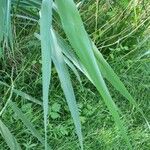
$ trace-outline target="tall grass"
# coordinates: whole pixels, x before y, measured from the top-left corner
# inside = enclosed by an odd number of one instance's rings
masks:
[[[9,48],[13,49],[13,44],[11,23],[10,12],[11,14],[11,1],[9,0],[5,0],[7,1],[0,1],[0,44],[1,42],[0,50],[0,56],[1,58],[5,48],[7,49],[11,49]]]
[[[48,123],[49,97],[50,96],[49,91],[50,86],[52,62],[55,67],[59,77],[62,89],[66,98],[67,103],[69,107],[79,141],[81,149],[84,149],[83,139],[79,114],[76,100],[68,69],[68,65],[77,76],[80,81],[80,78],[77,69],[81,71],[91,82],[96,88],[99,93],[102,97],[112,116],[120,132],[120,134],[124,139],[128,147],[128,149],[132,149],[132,146],[130,142],[130,138],[127,133],[127,130],[121,118],[121,112],[111,96],[105,80],[106,79],[113,85],[116,90],[120,92],[130,103],[134,105],[141,114],[149,127],[149,124],[143,112],[139,107],[134,99],[128,91],[124,85],[100,52],[89,36],[85,29],[84,24],[79,13],[77,6],[73,0],[56,0],[55,3],[51,0],[43,0],[42,2],[39,0],[22,1],[24,0],[19,1],[19,2],[15,0],[12,2],[14,7],[20,7],[20,11],[21,11],[29,15],[29,16],[18,15],[21,17],[31,20],[35,20],[39,22],[40,29],[39,34],[37,32],[35,35],[41,42],[42,68],[42,78],[43,100],[43,104],[34,98],[20,91],[13,89],[13,92],[33,102],[43,106],[44,122],[43,120],[44,127],[45,137],[43,138],[34,127],[34,125],[28,121],[28,120],[14,102],[10,101],[10,105],[13,110],[18,116],[31,133],[39,140],[46,150],[50,148],[48,140],[47,127]],[[5,34],[9,37],[6,41],[9,42],[9,39],[12,39],[11,33],[10,16],[10,8],[8,7],[1,2],[1,12],[0,17],[2,18],[0,26],[0,42],[4,42]],[[14,144],[16,147],[15,149],[20,149],[20,147],[16,140],[9,130],[1,120],[0,125],[1,133],[4,138],[10,149],[14,149]],[[53,19],[57,19],[59,28],[63,30],[69,42],[69,44],[64,40],[62,36],[58,34],[57,29],[55,31],[52,22]],[[35,8],[40,10],[38,17],[33,10],[33,13],[29,8]],[[8,85],[0,81],[0,84],[6,86],[10,88]],[[7,29],[5,29],[4,22],[8,24]],[[10,137],[10,143],[7,138],[7,137]],[[4,129],[8,133],[6,134],[4,133]],[[6,6],[8,11],[6,13]],[[7,1],[10,7],[9,1]],[[41,18],[38,20],[35,18]],[[0,50],[2,53],[2,48]]]
[[[51,73],[51,62],[52,48],[53,50],[52,43],[52,38],[51,31],[50,31],[52,27],[51,28],[52,18],[52,0],[44,0],[41,7],[42,7],[41,10],[40,27],[41,42],[42,56],[42,76],[43,82],[42,80],[43,88],[43,103],[44,115],[44,119],[45,137],[45,149],[47,150],[47,124],[48,106],[48,99],[49,89]]]

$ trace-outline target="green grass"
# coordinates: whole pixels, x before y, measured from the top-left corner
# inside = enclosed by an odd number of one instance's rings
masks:
[[[3,50],[3,55],[0,66],[0,87],[1,101],[0,105],[1,115],[1,131],[3,138],[0,137],[1,142],[0,149],[8,149],[7,145],[13,149],[13,144],[17,141],[22,149],[46,149],[50,146],[53,149],[80,149],[80,147],[86,149],[145,149],[149,149],[150,137],[147,123],[150,119],[149,112],[149,84],[150,80],[149,45],[149,22],[148,9],[143,8],[143,3],[134,7],[132,3],[128,6],[127,10],[122,16],[118,16],[118,12],[122,12],[127,6],[125,3],[115,4],[110,4],[98,0],[96,4],[94,1],[89,1],[80,6],[79,10],[84,22],[85,29],[78,13],[72,2],[68,0],[68,5],[63,5],[63,1],[56,1],[61,18],[61,22],[56,10],[53,14],[57,20],[53,20],[53,26],[55,30],[50,30],[51,25],[43,26],[50,17],[47,12],[41,11],[41,17],[49,17],[45,20],[40,20],[41,29],[36,21],[39,17],[36,9],[40,10],[40,1],[29,1],[31,9],[24,5],[21,0],[21,3],[15,7],[14,14],[23,14],[18,17],[13,17],[14,37],[13,49],[9,48],[1,47]],[[98,48],[102,53],[103,57],[93,46],[85,30],[86,28],[91,38],[95,43]],[[2,133],[4,129],[9,131],[7,131],[11,138],[10,143],[7,139],[7,135]],[[49,48],[47,42],[52,46],[51,51],[51,55],[45,53]],[[71,30],[68,30],[68,24],[74,24]],[[43,56],[41,58],[41,45],[39,40],[41,39]],[[47,69],[50,69],[50,60],[53,60],[51,71]],[[50,73],[51,72],[51,76],[50,91],[49,89]],[[46,68],[42,70],[40,69],[44,64]],[[42,97],[42,81],[43,79],[43,95]],[[77,133],[80,144],[79,146],[76,134]],[[8,44],[13,40],[9,37]],[[109,62],[110,67],[105,61],[104,58]],[[70,41],[72,48],[67,45]],[[81,132],[80,121],[82,125],[82,134]],[[49,33],[50,41],[46,34]],[[119,81],[119,76],[124,85]],[[149,7],[148,1],[145,5]],[[67,7],[62,10],[62,6]],[[70,17],[69,22],[66,18]],[[44,95],[45,99],[41,100]],[[27,20],[23,19],[27,16]],[[42,109],[42,101],[44,101]],[[111,65],[114,71],[110,68]],[[114,73],[116,72],[118,77]],[[48,98],[48,92],[50,93]],[[43,116],[45,121],[43,122]]]

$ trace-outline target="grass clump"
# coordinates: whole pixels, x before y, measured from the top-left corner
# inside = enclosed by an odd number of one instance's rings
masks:
[[[148,100],[150,96],[149,85],[150,78],[149,61],[149,2],[121,1],[118,3],[114,1],[87,1],[86,3],[78,1],[74,2],[68,0],[66,6],[66,1],[60,1],[56,0],[54,4],[51,0],[36,1],[32,0],[27,2],[13,0],[11,9],[7,9],[7,15],[11,12],[11,24],[13,28],[9,27],[9,32],[12,31],[13,35],[13,39],[2,32],[2,28],[0,28],[0,41],[8,45],[1,45],[0,84],[1,103],[0,106],[1,113],[0,133],[2,134],[0,148],[3,149],[13,149],[14,145],[18,147],[14,149],[55,149],[59,150],[64,149],[124,149],[149,149],[149,133],[148,129],[149,113],[149,104]],[[76,133],[79,139],[80,147],[77,140]],[[1,13],[4,19],[6,13]],[[10,141],[6,140],[9,134]],[[7,6],[1,5],[2,9]],[[80,127],[82,123],[82,133]],[[4,134],[4,129],[8,134]],[[76,130],[74,132],[74,124]],[[8,19],[10,24],[10,18]]]

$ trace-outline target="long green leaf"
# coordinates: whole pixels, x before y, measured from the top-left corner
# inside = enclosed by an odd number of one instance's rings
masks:
[[[82,150],[83,148],[83,140],[82,136],[81,127],[79,116],[78,109],[76,102],[76,101],[73,89],[70,78],[68,70],[63,56],[61,52],[61,50],[57,42],[56,36],[55,35],[53,31],[52,30],[53,40],[53,49],[52,58],[56,68],[61,84],[61,86],[65,95],[70,111],[75,124],[76,130],[79,140],[81,148]]]
[[[100,71],[97,64],[96,59],[94,55],[90,41],[86,32],[82,21],[75,4],[73,1],[74,0],[56,0],[56,4],[58,8],[59,13],[63,27],[64,30],[72,46],[76,52],[81,61],[85,67],[93,82],[96,87],[103,98],[105,103],[110,111],[117,125],[121,132],[121,133],[125,140],[130,150],[132,148],[124,126],[120,118],[118,113],[118,109],[111,97],[105,83],[103,79]]]
[[[13,50],[13,40],[12,31],[11,18],[11,0],[7,0],[7,14],[6,23],[6,27],[7,31],[6,29],[6,35],[8,39],[6,40],[9,40],[10,44],[10,46]]]
[[[149,128],[150,128],[149,122],[148,121],[145,116],[143,112],[139,107],[134,99],[128,91],[122,82],[117,75],[113,70],[106,60],[104,58],[100,52],[99,52],[97,48],[93,43],[93,49],[95,56],[96,56],[99,68],[101,70],[103,77],[105,77],[114,87],[117,90],[127,99],[128,99],[131,104],[136,107],[136,108],[141,114],[145,120]],[[81,63],[79,59],[77,59],[71,48],[64,40],[59,37],[57,37],[59,40],[59,44],[63,52],[74,65],[93,83],[87,72],[84,67]]]
[[[127,99],[128,99],[131,104],[136,107],[136,108],[141,114],[145,120],[149,128],[150,128],[149,122],[148,121],[143,112],[139,107],[134,99],[128,91],[122,82],[117,75],[113,70],[106,60],[104,58],[100,52],[98,50],[94,43],[90,42],[92,43],[93,50],[95,55],[96,56],[99,68],[101,70],[103,77],[105,77],[114,87],[117,90]],[[73,64],[93,83],[93,82],[90,77],[83,65],[81,63],[79,59],[78,60],[71,48],[68,44],[68,43],[63,40],[60,36],[57,36],[57,38],[59,42],[60,48],[61,46],[62,51],[70,61],[72,61]]]
[[[146,118],[143,112],[139,107],[136,102],[126,88],[119,78],[108,63],[107,62],[102,55],[98,50],[94,44],[93,43],[93,47],[94,53],[96,57],[98,62],[99,68],[102,72],[104,77],[114,86],[116,90],[117,90],[127,99],[128,99],[131,104],[133,104],[133,106],[135,106],[137,110],[141,113],[147,124],[150,130],[150,126],[149,123]]]
[[[13,38],[12,33],[11,18],[10,14],[11,12],[11,0],[4,0],[6,1],[1,0],[0,3],[0,58],[2,55],[4,46],[8,48],[11,48],[13,51]]]
[[[6,28],[5,24],[6,12],[7,5],[7,1],[5,1],[1,0],[0,3],[0,58],[2,55],[3,51],[2,42],[3,44],[4,34],[6,29],[4,28]]]
[[[43,0],[42,3],[41,13],[40,22],[40,30],[41,40],[42,58],[42,76],[43,94],[43,103],[44,115],[44,119],[45,137],[45,149],[47,150],[47,124],[48,106],[48,99],[49,89],[51,73],[51,50],[52,52],[51,43],[51,35],[50,31],[52,22],[52,5],[53,1],[51,0]]]
[[[77,57],[74,52],[73,50],[72,52],[72,48],[68,45],[67,41],[66,43],[64,39],[62,39],[57,33],[57,37],[58,43],[64,55],[78,68],[89,80],[93,83],[93,82],[86,70],[86,69],[81,62]]]
[[[68,58],[64,57],[60,50],[62,50],[67,53],[69,51],[65,51],[65,47],[62,46],[59,38],[56,38],[56,36],[53,30],[52,29],[53,41],[52,43],[53,47],[52,59],[54,63],[60,79],[62,88],[64,92],[70,110],[73,118],[77,133],[80,143],[82,150],[83,148],[82,135],[81,131],[81,127],[78,113],[78,109],[76,103],[74,94],[72,86],[69,75],[68,70],[66,66],[66,63],[73,70],[77,77],[80,82],[82,82],[81,81],[80,77],[78,73],[74,67],[68,60]],[[40,41],[41,39],[40,35],[36,33],[35,35]],[[70,52],[69,54],[71,54]],[[73,56],[72,54],[71,56]]]
[[[13,89],[13,92],[18,95],[25,99],[26,99],[36,104],[41,105],[42,105],[42,102],[35,98],[21,91],[22,90]],[[7,84],[1,81],[0,80],[0,84],[9,88],[11,87]]]
[[[11,150],[21,150],[21,149],[17,141],[13,135],[11,133],[7,127],[2,121],[1,119],[0,121],[0,132],[2,136],[5,140],[7,144]]]
[[[44,147],[45,143],[44,140],[38,131],[36,130],[34,126],[22,112],[17,106],[14,102],[10,101],[12,102],[9,103],[12,109],[17,115],[20,120],[21,120],[28,129],[30,132],[31,130],[32,135],[36,137],[43,145]],[[50,148],[49,145],[48,147]]]
[[[6,3],[7,5],[6,1],[2,1],[2,0],[0,2],[0,42],[4,41],[3,40],[4,33],[5,19],[5,11],[7,6]]]
[[[79,74],[76,68],[68,58],[64,56],[64,60],[65,62],[70,68],[74,73],[76,76],[81,85],[82,85],[82,82]]]

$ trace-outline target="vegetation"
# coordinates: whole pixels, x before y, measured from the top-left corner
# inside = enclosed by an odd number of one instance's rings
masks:
[[[111,0],[86,0],[88,1],[72,0],[30,0],[26,1],[22,0],[7,0],[5,1],[0,1],[0,91],[1,98],[0,107],[0,128],[1,138],[0,149],[10,149],[14,150],[21,149],[54,149],[58,150],[71,149],[118,149],[122,150],[131,149],[148,150],[150,146],[150,114],[149,100],[150,96],[150,64],[149,60],[150,48],[149,38],[150,12],[149,13],[150,2],[145,0],[121,0],[118,2]]]

